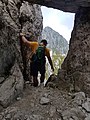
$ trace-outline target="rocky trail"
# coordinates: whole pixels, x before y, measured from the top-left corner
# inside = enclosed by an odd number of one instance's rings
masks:
[[[61,111],[64,110],[64,106],[66,106],[66,105],[69,100],[69,98],[67,94],[61,91],[57,88],[48,87],[44,87],[44,86],[42,83],[40,86],[36,87],[31,86],[30,84],[26,84],[26,88],[25,88],[22,96],[18,97],[16,101],[13,103],[6,109],[0,114],[0,120],[62,120],[61,117],[62,119]]]
[[[42,84],[37,87],[34,87],[27,83],[24,89],[23,94],[17,97],[17,98],[10,106],[3,110],[0,114],[0,120],[90,120],[90,99],[85,96],[84,92],[70,93],[62,89],[62,85],[61,88],[57,88],[57,86],[55,86],[51,81],[52,85],[52,87],[49,82],[46,88],[43,84]]]

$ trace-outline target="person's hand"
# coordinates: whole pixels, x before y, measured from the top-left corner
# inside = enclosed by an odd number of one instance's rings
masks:
[[[20,33],[20,36],[24,36],[24,34],[22,33]]]
[[[54,73],[54,68],[53,67],[51,68]]]

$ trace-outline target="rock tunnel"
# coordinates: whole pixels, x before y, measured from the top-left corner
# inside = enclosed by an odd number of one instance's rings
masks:
[[[78,90],[83,91],[89,95],[90,97],[90,39],[90,1],[82,0],[74,0],[76,1],[70,0],[23,0],[19,0],[15,1],[15,0],[10,1],[6,0],[1,0],[0,3],[0,55],[0,105],[6,107],[12,100],[16,96],[23,91],[23,82],[22,72],[24,76],[24,79],[29,79],[25,77],[27,76],[30,77],[28,73],[29,73],[29,68],[28,53],[30,50],[24,47],[22,43],[20,43],[19,39],[19,35],[20,31],[25,32],[29,31],[34,33],[36,37],[36,39],[39,39],[43,27],[42,22],[43,18],[42,17],[41,10],[39,5],[41,5],[54,8],[61,10],[65,12],[70,12],[75,13],[75,18],[73,32],[72,30],[69,46],[69,50],[67,56],[64,61],[61,67],[62,68],[58,70],[58,76],[57,76],[59,81],[63,81],[69,83],[70,81],[73,85],[75,90],[78,91]],[[24,52],[20,52],[23,50],[24,48]],[[21,65],[24,63],[25,66]]]

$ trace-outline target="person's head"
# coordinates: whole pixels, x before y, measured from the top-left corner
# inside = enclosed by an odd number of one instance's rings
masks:
[[[46,39],[42,39],[40,43],[43,43],[43,45],[47,46],[47,44],[48,44]]]

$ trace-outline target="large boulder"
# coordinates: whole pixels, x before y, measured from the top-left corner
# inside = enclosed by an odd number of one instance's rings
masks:
[[[23,91],[23,85],[24,83],[22,74],[19,67],[17,63],[15,63],[10,72],[9,78],[8,76],[5,80],[4,78],[4,81],[0,88],[0,105],[4,107],[7,107],[13,100],[14,99],[20,95],[21,95],[21,94]]]

